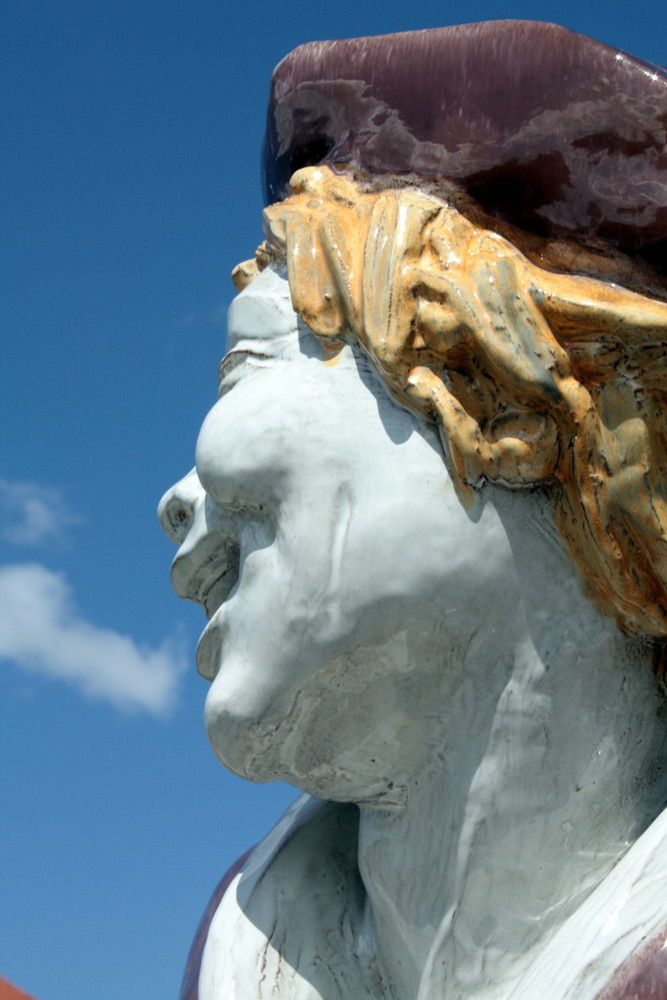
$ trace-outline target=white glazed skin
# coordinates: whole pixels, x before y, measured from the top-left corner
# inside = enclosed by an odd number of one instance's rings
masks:
[[[286,279],[268,269],[235,300],[229,317],[230,359],[222,367],[221,397],[204,423],[197,446],[197,469],[162,499],[161,514],[167,532],[182,544],[171,575],[178,593],[205,604],[211,619],[198,647],[198,668],[211,682],[205,720],[212,747],[225,766],[254,781],[282,780],[339,806],[300,802],[259,848],[220,906],[210,930],[200,977],[200,999],[390,997],[405,1000],[566,996],[565,991],[535,993],[542,963],[547,984],[563,952],[548,960],[548,942],[556,932],[571,946],[595,920],[593,891],[665,806],[665,725],[658,693],[640,642],[630,646],[584,597],[553,527],[548,494],[492,490],[477,523],[458,505],[433,429],[392,402],[363,357],[347,346],[334,360],[293,314]],[[654,845],[643,854],[637,844],[634,879],[652,859],[641,917],[620,918],[621,951],[607,943],[587,991],[568,994],[586,1000],[661,917],[667,872]]]

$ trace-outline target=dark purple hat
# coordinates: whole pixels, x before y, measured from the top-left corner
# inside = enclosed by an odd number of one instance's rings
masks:
[[[658,271],[667,272],[667,71],[556,25],[524,21],[500,21],[365,38],[311,43],[298,47],[279,64],[272,77],[263,166],[267,204],[287,196],[290,175],[301,166],[346,163],[368,174],[413,174],[421,178],[454,180],[492,215],[542,237],[572,239],[592,246],[617,248],[643,260]]]

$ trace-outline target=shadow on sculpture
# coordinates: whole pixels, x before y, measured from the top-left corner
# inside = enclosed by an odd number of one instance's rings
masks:
[[[398,1000],[658,997],[667,977],[661,951],[667,925],[667,798],[664,640],[667,632],[667,294],[659,251],[667,235],[666,169],[667,81],[662,72],[552,25],[503,23],[302,47],[277,68],[272,93],[264,170],[273,204],[265,211],[266,244],[234,274],[240,292],[229,313],[229,351],[220,366],[220,397],[199,434],[197,467],[160,502],[163,526],[180,548],[171,573],[178,594],[202,604],[210,620],[197,649],[198,670],[211,684],[205,711],[209,740],[223,764],[250,781],[286,780],[304,793],[210,907],[184,983],[181,1000],[394,998]],[[497,201],[499,189],[526,184],[525,205]],[[441,105],[430,64],[452,85]],[[492,81],[506,100],[496,107],[487,92]],[[411,66],[409,94],[395,82]],[[554,149],[568,170],[557,180]],[[451,84],[465,69],[466,89]]]

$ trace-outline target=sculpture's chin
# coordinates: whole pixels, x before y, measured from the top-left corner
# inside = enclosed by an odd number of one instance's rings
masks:
[[[336,797],[332,790],[330,775],[328,780],[318,773],[322,770],[322,763],[312,759],[314,755],[308,752],[310,733],[302,734],[289,709],[280,713],[275,702],[264,710],[258,703],[249,704],[241,698],[236,698],[229,690],[223,691],[221,684],[214,683],[209,691],[205,704],[204,721],[209,742],[216,756],[225,768],[243,779],[258,783],[277,781],[287,782],[302,791],[331,798]],[[332,771],[330,766],[323,770]]]
[[[302,741],[301,727],[298,722],[300,698],[296,694],[279,690],[279,686],[249,680],[246,669],[237,671],[233,662],[225,662],[207,693],[204,714],[205,729],[211,746],[218,759],[230,771],[240,777],[253,782],[286,781],[303,791],[298,775],[302,769],[300,759],[296,768],[294,758]],[[304,769],[308,771],[308,760]]]
[[[419,751],[414,738],[401,723],[402,713],[390,711],[384,697],[388,684],[384,676],[376,691],[377,719],[365,680],[369,681],[372,689],[379,668],[369,663],[366,678],[356,680],[352,700],[348,699],[341,665],[335,661],[327,665],[326,673],[333,678],[332,690],[326,686],[320,673],[304,683],[285,692],[272,688],[239,683],[235,689],[230,663],[224,666],[210,688],[205,704],[205,725],[209,741],[220,762],[235,775],[257,783],[284,781],[300,791],[319,797],[342,802],[375,803],[386,807],[403,804],[403,787],[395,778],[397,767],[396,758],[403,750],[409,755]]]
[[[251,706],[245,705],[231,694],[221,691],[221,685],[214,682],[207,695],[204,714],[205,728],[211,747],[222,764],[233,773],[247,780],[255,782],[264,782],[278,779],[278,775],[272,772],[269,762],[273,757],[269,726],[265,725]]]

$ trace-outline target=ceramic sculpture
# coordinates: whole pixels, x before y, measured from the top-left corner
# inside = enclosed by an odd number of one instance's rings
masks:
[[[195,469],[161,500],[161,523],[180,547],[171,574],[177,594],[201,604],[210,620],[197,647],[197,668],[209,682],[205,723],[213,750],[227,768],[253,781],[285,780],[304,793],[268,836],[224,878],[201,925],[183,984],[181,1000],[416,1000],[659,1000],[667,995],[667,708],[664,694],[667,623],[667,74],[557,26],[528,22],[497,23],[302,46],[274,71],[264,157],[266,243],[234,273],[239,293],[229,314],[229,351],[220,366],[220,396],[200,431]]]

